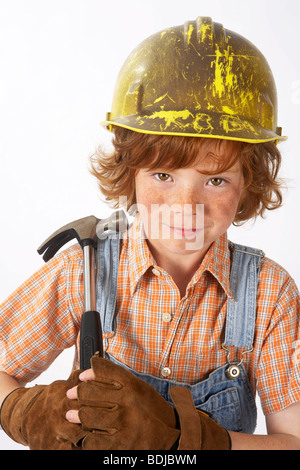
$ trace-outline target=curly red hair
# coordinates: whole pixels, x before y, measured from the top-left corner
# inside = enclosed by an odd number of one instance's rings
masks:
[[[240,159],[242,164],[245,186],[244,196],[240,203],[233,223],[238,225],[252,218],[263,216],[266,210],[274,210],[282,205],[281,181],[277,178],[281,162],[281,155],[274,141],[256,144],[220,139],[163,135],[156,135],[139,133],[115,126],[113,143],[114,151],[108,154],[99,147],[96,152],[91,158],[91,173],[97,178],[99,187],[107,202],[114,208],[118,208],[121,196],[126,198],[127,209],[136,204],[135,193],[135,174],[138,169],[145,168],[153,169],[157,168],[170,169],[189,167],[199,158],[199,150],[207,150],[207,154],[217,162],[217,172],[223,172]]]

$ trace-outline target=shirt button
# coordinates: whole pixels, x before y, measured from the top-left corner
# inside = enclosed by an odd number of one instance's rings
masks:
[[[162,376],[164,377],[168,377],[171,373],[171,372],[170,368],[166,367],[164,367],[161,372]]]
[[[170,322],[172,317],[170,313],[164,313],[162,316],[163,323],[164,322]]]
[[[160,274],[159,270],[158,270],[155,268],[153,268],[152,271],[153,274],[157,276],[160,276]]]

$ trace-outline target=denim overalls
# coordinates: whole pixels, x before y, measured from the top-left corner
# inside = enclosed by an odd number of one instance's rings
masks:
[[[172,405],[168,389],[173,385],[185,385],[190,389],[196,407],[208,412],[213,419],[228,430],[252,434],[256,426],[257,413],[255,399],[242,362],[243,354],[251,352],[253,343],[256,312],[256,298],[258,275],[260,262],[263,252],[255,249],[231,243],[232,257],[230,280],[232,294],[235,302],[228,298],[225,335],[223,348],[228,351],[227,363],[213,371],[207,379],[193,385],[171,381],[136,372],[106,353],[109,359],[131,371],[137,376],[150,384]],[[100,314],[103,333],[114,333],[114,316],[116,300],[120,237],[121,236],[117,234],[99,241],[97,252],[97,309]],[[243,348],[242,358],[239,363],[230,364],[230,352],[233,348]]]

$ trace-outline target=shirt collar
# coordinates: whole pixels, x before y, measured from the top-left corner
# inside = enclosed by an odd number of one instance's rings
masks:
[[[230,276],[231,256],[228,239],[227,237],[227,233],[223,233],[216,241],[212,243],[205,256],[199,268],[193,277],[193,279],[198,280],[204,271],[208,271],[214,276],[230,299],[234,301],[232,294],[230,284]]]
[[[126,237],[128,244],[128,264],[131,294],[133,294],[137,284],[141,278],[149,268],[155,268],[155,262],[147,244],[142,222],[137,215],[129,229]],[[224,290],[228,297],[233,301],[230,285],[230,251],[226,232],[214,242],[212,244],[208,250],[201,264],[191,280],[190,285],[198,282],[204,271],[209,271],[216,279]]]
[[[131,294],[133,293],[137,284],[140,279],[150,267],[154,267],[154,260],[147,244],[143,224],[138,215],[134,220],[131,226],[128,231],[126,236],[128,244],[128,266],[129,272],[130,288]]]

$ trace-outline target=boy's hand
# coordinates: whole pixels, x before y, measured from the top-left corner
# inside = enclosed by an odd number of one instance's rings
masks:
[[[212,449],[230,450],[230,439],[226,430],[218,425],[205,414],[196,410],[189,390],[185,387],[171,387],[170,392],[176,411],[156,390],[144,381],[139,379],[132,373],[108,360],[94,356],[92,360],[92,369],[87,370],[80,374],[81,383],[67,392],[67,398],[77,400],[77,407],[66,414],[67,419],[73,423],[82,423],[82,429],[88,431],[82,442],[82,449],[101,450],[129,450],[164,450],[177,449],[181,450]]]
[[[68,380],[58,380],[49,385],[39,385],[29,388],[17,388],[7,396],[2,405],[1,410],[1,425],[4,431],[15,441],[28,447],[33,450],[69,450],[77,448],[77,443],[87,434],[80,425],[68,422],[65,418],[65,413],[70,407],[75,405],[66,397],[66,391],[79,383],[78,375],[81,371],[76,371],[71,374]]]
[[[80,373],[79,378],[80,381],[85,382],[95,380],[95,375],[92,368],[90,368]],[[67,412],[66,415],[67,420],[73,423],[77,423],[77,424],[81,423],[78,414],[78,409],[72,409]],[[77,385],[67,391],[67,397],[72,400],[78,400],[78,395],[77,391],[78,385]]]
[[[145,382],[137,378],[130,372],[108,360],[94,356],[92,360],[92,369],[87,370],[80,374],[80,378],[85,381],[67,392],[67,398],[78,398],[76,410],[72,409],[71,422],[76,423],[81,422],[83,430],[88,432],[81,444],[83,450],[111,450],[130,449],[134,450],[153,449],[171,449],[181,433],[176,428],[176,418],[173,408],[151,387]],[[136,406],[139,401],[141,406]],[[69,413],[65,414],[69,419]]]

